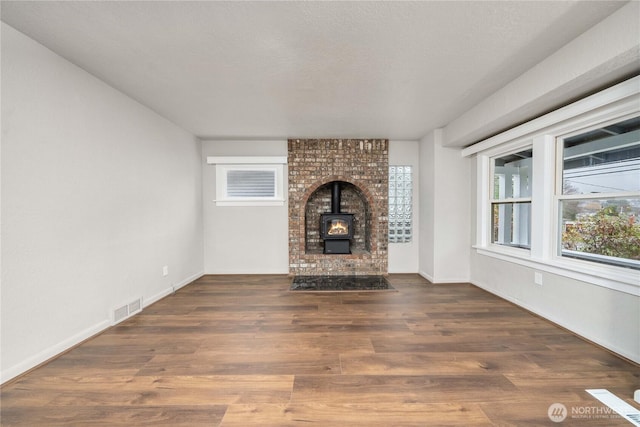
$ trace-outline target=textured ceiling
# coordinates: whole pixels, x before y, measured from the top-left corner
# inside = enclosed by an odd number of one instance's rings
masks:
[[[622,2],[573,1],[315,2],[219,2],[207,1],[47,2],[2,1],[2,20],[104,81],[202,138],[365,137],[417,140],[436,127],[443,126],[622,6]]]

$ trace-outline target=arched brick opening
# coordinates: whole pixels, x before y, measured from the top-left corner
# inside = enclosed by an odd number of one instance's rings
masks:
[[[354,235],[351,241],[351,251],[357,254],[370,253],[375,246],[375,234],[377,230],[376,224],[373,218],[378,218],[372,195],[363,183],[345,176],[333,176],[326,179],[320,180],[309,187],[303,196],[301,206],[300,216],[302,224],[301,235],[305,239],[300,241],[302,252],[308,254],[322,254],[323,244],[319,234],[320,214],[330,211],[331,197],[331,184],[338,181],[341,185],[342,212],[354,214]]]

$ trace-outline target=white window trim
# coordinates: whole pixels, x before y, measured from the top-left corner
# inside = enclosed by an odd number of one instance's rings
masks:
[[[284,166],[287,162],[286,157],[280,156],[207,156],[207,164],[215,165],[216,169],[216,198],[213,200],[217,206],[284,206],[285,202],[284,181]],[[275,193],[273,197],[247,197],[243,198],[226,196],[226,186],[227,172],[231,170],[268,170],[274,172],[276,181],[275,186]]]
[[[629,80],[474,145],[462,151],[464,157],[476,155],[477,167],[477,213],[476,242],[473,246],[479,254],[492,257],[619,291],[640,296],[640,271],[626,268],[559,256],[556,252],[559,237],[558,204],[556,193],[556,139],[603,123],[630,115],[640,113],[640,76]],[[490,206],[492,182],[491,159],[533,145],[533,166],[531,218],[531,250],[510,247],[490,243]]]
[[[489,211],[488,215],[492,215],[493,210],[492,208],[494,204],[506,204],[510,203],[514,204],[521,203],[528,203],[532,204],[532,197],[508,197],[494,198],[493,189],[493,180],[495,176],[495,159],[504,156],[520,152],[521,151],[531,149],[532,147],[531,141],[524,140],[519,142],[519,144],[516,149],[511,149],[505,152],[500,152],[499,155],[488,157],[489,164],[488,187],[488,196],[489,194],[488,207]],[[489,225],[486,230],[482,230],[486,235],[486,239],[482,239],[490,244],[489,245],[503,248],[507,248],[507,250],[512,250],[517,252],[524,251],[529,252],[531,248],[518,247],[505,244],[495,243],[491,243],[492,236],[491,217],[489,220]],[[528,238],[531,244],[531,234]]]

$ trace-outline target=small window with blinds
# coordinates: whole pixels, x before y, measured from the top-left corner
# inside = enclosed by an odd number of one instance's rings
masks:
[[[227,170],[227,175],[226,196],[229,198],[273,198],[276,194],[276,170]]]
[[[284,206],[283,171],[287,159],[276,157],[207,157],[207,163],[216,165],[216,205],[221,206]]]

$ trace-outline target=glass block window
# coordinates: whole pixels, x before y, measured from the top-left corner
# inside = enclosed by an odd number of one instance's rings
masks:
[[[390,166],[389,171],[389,243],[406,243],[412,241],[412,193],[413,189],[412,172],[412,166]]]

